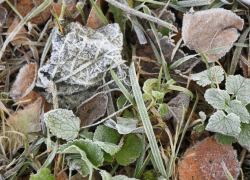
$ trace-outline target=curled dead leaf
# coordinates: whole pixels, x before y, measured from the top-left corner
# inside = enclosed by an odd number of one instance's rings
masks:
[[[81,120],[80,127],[86,126],[91,124],[104,115],[106,111],[108,100],[108,96],[104,93],[98,93],[89,99],[83,102],[77,109],[76,114],[80,119]]]
[[[8,12],[7,11],[4,7],[0,6],[0,26],[2,26],[6,23],[7,19]]]
[[[233,150],[232,146],[218,144],[214,137],[210,137],[201,142],[198,143],[193,147],[187,150],[184,156],[184,158],[181,162],[179,168],[179,179],[182,180],[219,180],[217,179],[224,180],[228,180],[228,179],[222,167],[222,162],[224,162],[227,168],[233,177],[237,179],[239,172],[240,168],[240,164],[237,158],[236,151]]]
[[[185,43],[190,49],[195,50],[199,53],[199,50],[204,51],[221,47],[230,46],[238,39],[239,35],[237,29],[242,30],[244,22],[241,18],[231,11],[220,8],[215,8],[207,10],[200,11],[193,13],[188,13],[184,15],[182,31],[182,36]],[[209,53],[207,57],[208,62],[214,62],[213,58],[217,59],[217,60],[224,56],[230,49],[227,49]]]

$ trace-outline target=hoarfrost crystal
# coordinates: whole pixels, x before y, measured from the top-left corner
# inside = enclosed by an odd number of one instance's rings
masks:
[[[123,37],[118,24],[110,24],[95,31],[88,27],[84,27],[78,23],[70,23],[64,27],[64,31],[65,35],[62,35],[58,28],[56,29],[55,34],[52,40],[52,52],[50,61],[39,69],[38,76],[37,86],[40,87],[46,88],[50,87],[51,82],[55,83],[57,87],[58,103],[61,108],[74,109],[83,101],[93,95],[97,88],[103,85],[103,81],[106,74],[109,70],[111,63],[119,78],[121,77],[123,83],[128,84],[126,80],[127,73],[127,68],[122,59],[121,53],[123,42]],[[43,94],[49,102],[52,102],[52,95],[46,92]]]

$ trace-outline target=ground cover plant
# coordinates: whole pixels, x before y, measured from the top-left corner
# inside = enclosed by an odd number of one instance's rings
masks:
[[[0,179],[63,180],[89,179],[122,180],[137,179],[150,180],[167,179],[171,180],[230,179],[250,179],[249,169],[250,165],[250,81],[249,14],[250,2],[242,0],[159,0],[57,0],[0,0],[0,116]]]

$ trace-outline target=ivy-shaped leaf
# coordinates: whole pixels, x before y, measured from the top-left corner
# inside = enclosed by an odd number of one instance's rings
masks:
[[[103,125],[99,125],[95,131],[93,140],[96,141],[107,142],[115,144],[119,141],[121,135],[117,132],[118,131],[114,129]]]
[[[165,93],[165,92],[156,91],[152,91],[152,95],[157,99],[162,99],[164,97]]]
[[[216,136],[215,136],[218,143],[225,145],[230,145],[235,142],[236,142],[236,138],[231,136],[227,136],[219,133],[216,133]]]
[[[142,143],[140,138],[135,135],[129,135],[124,139],[124,143],[120,151],[116,154],[115,153],[115,157],[118,163],[122,165],[126,165],[131,163],[140,155]]]
[[[250,119],[250,116],[245,106],[243,106],[241,102],[237,100],[233,100],[229,102],[227,108],[224,110],[228,113],[233,113],[240,117],[241,122],[245,123],[249,123]]]
[[[242,123],[241,126],[241,131],[239,135],[237,136],[237,140],[238,140],[240,144],[247,148],[248,151],[250,151],[250,124],[248,124]]]
[[[209,71],[207,70],[201,72],[196,74],[192,74],[190,78],[195,81],[197,81],[197,84],[203,87],[204,87],[211,84],[211,83],[216,84],[216,81],[214,73],[214,68],[215,68],[216,77],[218,81],[218,83],[221,83],[224,79],[224,73],[223,69],[219,66],[217,66],[210,68],[210,74],[209,76]],[[210,76],[211,74],[211,78],[210,80]]]
[[[56,110],[52,110],[44,114],[44,119],[47,125],[53,133],[54,134],[59,138],[61,138],[67,140],[71,140],[76,138],[78,134],[78,132],[80,128],[80,119],[74,115],[72,111],[71,110],[59,109],[54,109]]]
[[[57,151],[59,153],[80,153],[79,150],[83,151],[86,155],[86,157],[94,166],[98,166],[103,164],[104,159],[103,157],[103,153],[100,147],[96,144],[90,140],[86,139],[79,139],[81,140],[76,140],[68,142],[68,143],[61,146],[59,148]],[[78,147],[76,148],[69,149],[72,147]],[[85,161],[86,161],[85,158],[81,158]]]
[[[216,112],[210,117],[209,122],[206,127],[206,130],[219,133],[230,136],[234,136],[235,137],[239,134],[241,130],[240,125],[240,117],[232,113],[230,113],[227,115],[225,115],[223,111],[219,110]]]
[[[226,82],[226,89],[229,94],[234,94],[232,95],[236,96],[236,99],[242,102],[243,105],[248,105],[246,104],[250,103],[250,90],[249,92],[250,84],[250,79],[245,78],[239,75],[229,75]]]
[[[143,86],[143,90],[145,93],[152,94],[152,90],[156,87],[157,87],[158,79],[154,78],[150,78],[152,79],[149,79],[145,81]]]
[[[50,169],[44,168],[40,169],[37,173],[38,174],[31,174],[30,176],[30,180],[55,180],[54,175],[52,175]]]
[[[218,89],[210,89],[206,90],[206,91],[204,96],[206,100],[206,101],[216,109],[225,109],[227,107],[227,103],[230,101],[230,97],[228,93],[226,91]]]

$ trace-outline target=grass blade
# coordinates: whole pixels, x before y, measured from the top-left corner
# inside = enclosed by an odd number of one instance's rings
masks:
[[[110,23],[108,21],[102,12],[93,0],[90,0],[91,3],[95,9],[100,18],[105,25],[108,25]]]

